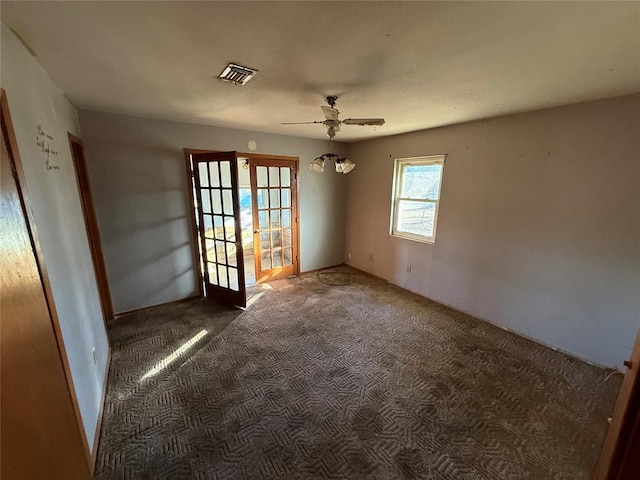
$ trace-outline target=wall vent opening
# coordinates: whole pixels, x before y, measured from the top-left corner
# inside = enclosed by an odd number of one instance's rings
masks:
[[[225,81],[239,85],[243,85],[247,83],[258,71],[253,69],[235,64],[230,63],[220,75],[219,78]]]

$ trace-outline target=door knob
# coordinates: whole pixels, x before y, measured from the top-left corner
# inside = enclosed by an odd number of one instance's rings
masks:
[[[262,232],[258,229],[256,229],[255,231],[254,229],[254,234],[258,234]]]

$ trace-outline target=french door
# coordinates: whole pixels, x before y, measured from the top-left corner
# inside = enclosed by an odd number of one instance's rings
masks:
[[[197,220],[204,281],[207,296],[228,304],[246,307],[246,292],[238,191],[237,152],[218,152],[216,153],[196,153],[192,154],[195,193],[198,213]]]
[[[254,251],[257,283],[299,274],[298,249],[297,169],[297,161],[288,159],[249,157],[254,233]]]

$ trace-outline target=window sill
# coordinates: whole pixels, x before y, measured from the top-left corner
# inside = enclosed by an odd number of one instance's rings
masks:
[[[426,237],[418,235],[408,233],[394,232],[390,232],[390,236],[403,239],[431,245],[435,245],[435,237]]]

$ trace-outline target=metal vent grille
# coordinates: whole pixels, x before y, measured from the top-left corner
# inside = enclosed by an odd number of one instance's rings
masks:
[[[220,75],[219,78],[225,81],[233,83],[237,85],[243,85],[247,83],[257,72],[257,70],[235,64],[230,63]]]

